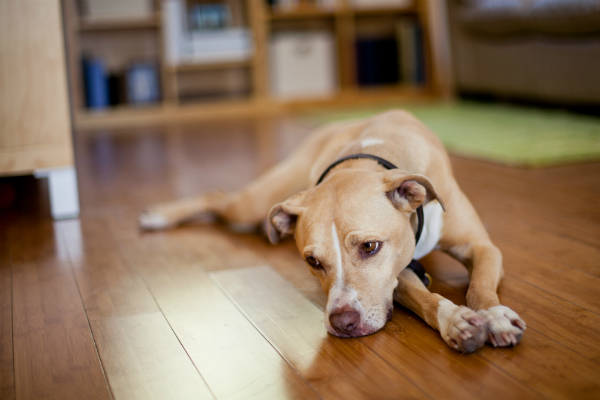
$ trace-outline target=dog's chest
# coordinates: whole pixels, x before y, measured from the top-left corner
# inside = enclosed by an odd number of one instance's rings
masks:
[[[443,210],[440,204],[436,201],[427,204],[424,208],[424,217],[425,221],[421,237],[415,248],[414,259],[420,259],[435,249],[440,239],[443,226],[443,220],[442,218]]]

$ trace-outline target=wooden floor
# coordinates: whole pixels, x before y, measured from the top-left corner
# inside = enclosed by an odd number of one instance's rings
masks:
[[[141,233],[136,226],[136,216],[146,204],[218,188],[235,189],[291,150],[308,133],[308,128],[292,120],[222,122],[195,126],[87,133],[76,136],[76,154],[82,205],[80,220],[50,221],[44,182],[28,178],[0,179],[4,191],[11,185],[17,192],[16,205],[0,214],[0,390],[2,399],[287,399],[399,399],[600,399],[600,163],[531,170],[515,169],[456,157],[452,158],[457,179],[478,210],[493,239],[504,254],[505,277],[500,288],[500,301],[520,314],[529,326],[521,343],[514,348],[498,349],[488,346],[466,356],[452,350],[414,314],[397,306],[392,321],[377,334],[357,339],[340,339],[327,334],[322,320],[326,297],[290,240],[274,248],[258,235],[235,235],[218,225],[192,224],[167,233]],[[441,253],[426,257],[426,267],[434,277],[433,290],[463,305],[468,281],[465,269]]]

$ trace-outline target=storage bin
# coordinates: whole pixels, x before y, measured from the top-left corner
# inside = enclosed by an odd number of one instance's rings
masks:
[[[287,32],[274,34],[270,42],[270,78],[272,95],[281,99],[290,99],[324,97],[334,95],[337,89],[336,56],[335,41],[332,34],[326,31],[315,31],[311,32]]]

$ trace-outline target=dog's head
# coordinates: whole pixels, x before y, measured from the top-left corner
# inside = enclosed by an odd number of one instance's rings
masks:
[[[430,181],[422,175],[411,175],[399,170],[376,172],[360,170],[339,170],[319,185],[296,195],[272,208],[268,220],[268,233],[271,243],[277,243],[282,236],[294,234],[299,251],[309,266],[313,274],[319,278],[328,298],[325,314],[325,324],[331,334],[343,337],[353,337],[371,334],[381,329],[392,316],[393,308],[393,292],[397,284],[397,275],[409,264],[415,249],[414,215],[418,206],[438,198]]]

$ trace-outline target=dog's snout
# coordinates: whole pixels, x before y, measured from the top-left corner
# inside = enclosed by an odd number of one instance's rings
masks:
[[[351,310],[347,310],[341,309],[341,310],[334,312],[330,314],[330,322],[333,327],[339,332],[343,334],[351,335],[355,331],[359,324],[359,315],[357,311]]]

